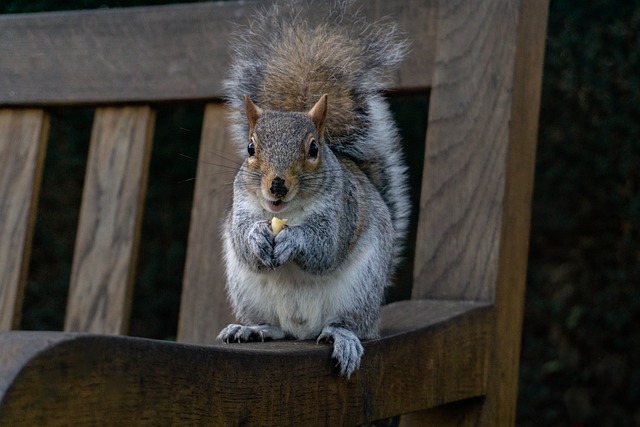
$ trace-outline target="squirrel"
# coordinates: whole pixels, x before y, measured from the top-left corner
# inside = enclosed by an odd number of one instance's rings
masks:
[[[399,133],[381,91],[405,54],[407,42],[401,39],[395,23],[388,19],[369,24],[359,13],[349,13],[351,2],[340,1],[332,5],[292,1],[257,12],[249,26],[240,28],[232,39],[232,62],[224,87],[230,118],[231,137],[245,158],[234,179],[232,205],[223,225],[223,252],[226,269],[227,293],[235,315],[242,324],[230,324],[217,337],[227,343],[292,338],[331,343],[340,375],[348,377],[359,367],[364,350],[360,340],[379,338],[379,311],[402,252],[408,226],[410,206],[407,181],[407,170],[401,150]],[[277,236],[272,230],[270,220],[275,214],[288,220]],[[314,20],[305,21],[303,8]]]

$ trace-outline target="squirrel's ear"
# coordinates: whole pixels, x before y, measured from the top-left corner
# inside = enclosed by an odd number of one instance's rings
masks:
[[[328,107],[327,102],[328,100],[328,96],[325,92],[321,97],[311,109],[308,113],[309,116],[315,124],[317,129],[320,134],[323,129],[325,119],[326,119]]]
[[[257,120],[259,119],[262,114],[262,110],[254,104],[250,98],[245,93],[244,98],[244,105],[245,113],[249,122],[250,129],[253,129]]]

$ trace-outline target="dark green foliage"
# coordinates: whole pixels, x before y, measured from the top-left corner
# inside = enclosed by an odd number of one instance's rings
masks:
[[[519,420],[523,426],[562,425],[631,426],[640,424],[640,334],[637,329],[640,318],[640,116],[640,2],[552,0],[547,41],[535,189],[529,276],[525,316],[519,409]]]
[[[640,316],[640,0],[621,1],[609,0],[551,0],[540,124],[518,411],[519,426],[640,426],[640,333],[636,329]],[[175,337],[191,199],[196,165],[197,147],[202,112],[200,106],[178,109],[160,108],[150,175],[139,267],[131,319],[131,334],[160,338]],[[91,110],[62,109],[53,111],[52,127],[22,326],[27,329],[60,329],[62,325],[90,126]],[[0,2],[0,13],[176,3],[171,0],[101,1],[13,0]],[[392,103],[405,140],[420,141],[424,131],[426,101],[394,95]],[[408,159],[420,162],[423,155],[408,147]],[[389,298],[408,297],[408,290],[394,289]],[[411,172],[416,197],[419,192],[419,173]],[[409,264],[398,280],[405,284],[412,272]],[[211,174],[221,171],[211,164]]]

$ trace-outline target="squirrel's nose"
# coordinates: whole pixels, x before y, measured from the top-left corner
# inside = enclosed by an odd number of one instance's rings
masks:
[[[281,178],[276,176],[272,181],[270,189],[270,192],[275,196],[279,198],[283,198],[287,195],[288,190],[285,184],[285,180]]]

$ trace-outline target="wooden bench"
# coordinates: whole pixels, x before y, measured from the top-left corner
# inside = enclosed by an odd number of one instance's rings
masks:
[[[219,2],[123,9],[0,16],[0,397],[0,425],[353,425],[404,413],[402,425],[514,425],[523,300],[547,4],[545,0],[369,0],[361,7],[370,18],[392,15],[411,39],[411,49],[390,90],[429,93],[430,99],[411,300],[393,303],[383,308],[383,338],[364,343],[365,353],[361,368],[348,380],[336,375],[328,346],[296,341],[233,345],[216,344],[214,338],[230,316],[223,288],[218,226],[228,199],[211,197],[210,189],[220,187],[219,176],[198,168],[185,269],[177,343],[126,337],[152,139],[155,107],[160,103],[206,102],[200,149],[200,167],[226,143],[225,110],[218,100],[228,57],[226,39],[233,21],[242,21],[255,2]],[[79,105],[96,107],[75,249],[64,332],[14,331],[19,325],[39,190],[48,137],[49,107]]]

